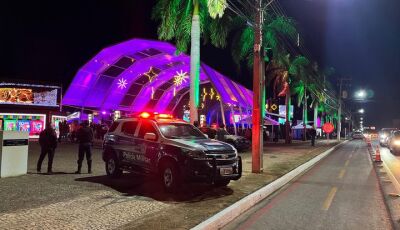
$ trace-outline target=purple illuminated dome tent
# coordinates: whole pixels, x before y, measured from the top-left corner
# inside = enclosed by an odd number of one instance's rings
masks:
[[[174,112],[180,101],[189,95],[190,56],[183,54],[176,55],[176,47],[166,42],[137,39],[133,39],[106,48],[101,51],[78,71],[67,91],[63,99],[63,105],[83,109],[91,109],[99,111],[109,111],[118,110],[128,112],[154,111],[161,112]],[[220,96],[223,103],[238,106],[247,111],[252,108],[253,93],[241,85],[237,84],[208,66],[202,63],[200,73],[200,85],[211,84]]]

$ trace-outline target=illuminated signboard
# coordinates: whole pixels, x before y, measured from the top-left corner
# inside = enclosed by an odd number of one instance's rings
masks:
[[[0,83],[0,105],[8,104],[9,105],[21,105],[36,106],[57,107],[59,103],[58,102],[59,91],[60,87],[55,86],[33,85],[28,84],[8,83]]]
[[[286,117],[286,105],[279,105],[279,116],[280,114],[279,122],[280,124],[284,124],[286,121],[287,120],[283,117]],[[293,114],[294,108],[292,104],[290,107],[290,116],[293,117]]]

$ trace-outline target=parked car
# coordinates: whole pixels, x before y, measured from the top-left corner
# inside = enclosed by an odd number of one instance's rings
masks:
[[[241,159],[236,150],[232,145],[207,138],[201,131],[194,126],[182,120],[174,119],[171,115],[161,114],[140,113],[140,115],[122,119],[115,121],[105,136],[103,147],[103,159],[105,162],[106,172],[108,176],[113,178],[120,177],[124,171],[133,172],[148,175],[155,175],[159,177],[166,191],[170,192],[176,191],[183,182],[188,181],[202,181],[214,184],[216,186],[227,186],[231,180],[237,180],[241,178],[242,170],[242,166]]]
[[[391,152],[395,154],[396,154],[400,152],[400,131],[393,131],[390,136],[388,140],[388,146]]]
[[[233,135],[224,130],[224,142],[228,143],[234,146],[238,151],[242,151],[247,150],[249,149],[251,144],[249,140],[244,137],[236,135]],[[216,138],[217,131],[215,129],[208,127],[201,127],[200,129],[203,133],[208,135],[209,138],[214,139]]]
[[[360,131],[355,131],[354,133],[353,131],[352,138],[355,139],[363,139],[364,137],[363,133]]]
[[[395,128],[384,128],[379,131],[379,137],[380,145],[383,146],[387,146],[388,142],[390,136],[393,131],[398,130]]]

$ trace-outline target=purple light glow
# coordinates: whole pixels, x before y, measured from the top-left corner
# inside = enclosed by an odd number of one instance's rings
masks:
[[[62,104],[72,106],[96,108],[100,110],[105,110],[101,113],[104,115],[106,110],[139,111],[144,109],[160,111],[164,111],[174,98],[173,92],[174,88],[178,91],[189,87],[189,81],[177,87],[173,84],[169,86],[164,84],[171,81],[176,72],[182,70],[189,73],[189,63],[190,57],[185,54],[175,55],[176,48],[170,44],[165,42],[144,40],[140,39],[133,39],[104,49],[98,53],[95,57],[80,69],[67,91]],[[247,108],[252,105],[252,92],[240,85],[230,80],[206,65],[202,63],[200,74],[200,84],[211,82],[224,103],[231,103]],[[140,76],[148,71],[152,67],[156,67],[162,70],[152,82],[146,82],[140,83]],[[158,93],[159,99],[155,104],[151,102],[152,87]],[[124,57],[133,58],[132,64],[125,65],[119,61]],[[175,66],[166,66],[167,64],[178,61],[182,61],[186,64]],[[139,91],[130,87],[134,84],[138,84],[142,85]],[[162,53],[145,53],[151,48],[161,52]],[[126,80],[126,87],[121,86],[121,79]],[[123,101],[127,99],[127,94],[132,102],[128,101],[121,105]],[[163,89],[159,88],[163,85]]]

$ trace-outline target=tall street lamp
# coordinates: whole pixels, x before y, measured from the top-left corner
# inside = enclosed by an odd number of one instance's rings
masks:
[[[366,91],[362,89],[363,90],[358,90],[355,94],[355,98],[361,100],[365,100],[367,96],[367,92]]]

